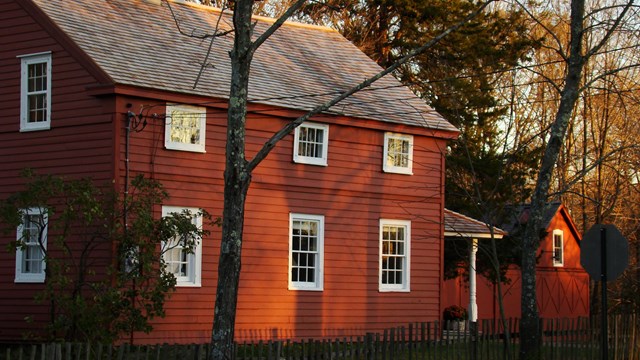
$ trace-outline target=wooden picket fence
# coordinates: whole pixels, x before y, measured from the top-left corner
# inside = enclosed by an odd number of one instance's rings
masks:
[[[469,324],[455,330],[442,329],[439,322],[410,324],[406,326],[350,338],[294,341],[261,341],[253,343],[235,343],[234,359],[277,360],[317,359],[356,360],[378,360],[397,359],[408,360],[449,359],[517,359],[519,347],[518,320],[509,320],[505,326],[496,321],[483,320],[477,323],[477,336],[468,328]],[[44,344],[28,344],[0,345],[0,360],[152,360],[206,360],[210,350],[209,344],[176,345],[113,345],[78,343],[48,343]],[[601,359],[601,339],[598,321],[593,318],[543,320],[541,324],[543,342],[540,358],[554,360]],[[609,359],[640,360],[640,338],[636,316],[610,316],[609,323]]]

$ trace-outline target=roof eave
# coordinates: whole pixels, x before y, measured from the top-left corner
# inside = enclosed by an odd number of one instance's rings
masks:
[[[454,237],[465,238],[492,239],[490,238],[498,239],[502,239],[504,235],[500,234],[493,234],[493,235],[489,233],[471,233],[453,232],[445,231],[444,234],[445,237]]]

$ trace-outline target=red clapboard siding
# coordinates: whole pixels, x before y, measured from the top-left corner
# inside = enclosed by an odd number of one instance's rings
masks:
[[[2,46],[0,53],[0,109],[0,155],[3,159],[0,174],[0,199],[5,199],[10,194],[22,189],[23,180],[19,176],[20,171],[26,167],[34,168],[37,173],[61,175],[68,177],[93,177],[98,184],[105,184],[114,178],[113,155],[114,134],[111,114],[105,112],[101,100],[86,94],[86,88],[97,83],[82,65],[54,39],[15,2],[0,1],[0,42]],[[14,284],[15,270],[15,253],[0,250],[0,288],[4,290],[0,300],[0,341],[10,339],[21,339],[23,334],[36,333],[50,315],[45,305],[34,302],[34,296],[43,288],[42,284]],[[16,56],[37,53],[51,50],[52,56],[52,113],[51,130],[19,133],[20,91],[20,59]],[[92,260],[97,260],[102,267],[110,262],[110,244],[97,250]],[[15,231],[0,237],[0,247],[4,249],[9,241],[15,240]],[[32,317],[33,323],[26,322],[25,317]],[[77,248],[78,244],[72,243],[72,248]],[[51,230],[49,237],[56,236]]]
[[[440,297],[442,182],[442,151],[445,141],[423,136],[414,137],[414,176],[382,173],[383,131],[330,123],[328,167],[297,164],[292,161],[293,135],[285,137],[253,174],[246,207],[242,270],[236,322],[236,340],[339,335],[356,335],[418,320],[434,320],[439,317]],[[201,207],[216,215],[221,214],[224,159],[225,111],[207,108],[206,154],[165,150],[163,120],[154,120],[141,132],[131,134],[130,163],[132,173],[149,172],[164,184],[171,194],[168,205]],[[156,320],[152,334],[137,334],[139,342],[152,342],[171,332],[172,341],[209,341],[213,314],[220,236],[220,229],[215,228],[203,244],[203,279],[201,288],[179,287],[167,305],[166,318]],[[324,272],[324,291],[288,291],[288,246],[289,216],[291,212],[325,215]],[[379,293],[378,288],[379,218],[412,220],[411,293]],[[270,135],[284,125],[286,120],[276,117],[249,114],[247,137],[247,156],[249,160]],[[135,110],[150,100],[131,98],[120,103],[130,102]],[[153,109],[160,114],[165,110],[161,104]],[[123,157],[124,146],[121,142],[120,151]],[[117,167],[124,170],[124,162]]]

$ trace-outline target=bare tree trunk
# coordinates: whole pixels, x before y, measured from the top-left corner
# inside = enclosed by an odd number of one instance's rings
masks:
[[[493,228],[490,228],[491,236],[491,251],[492,261],[494,265],[494,270],[496,274],[495,285],[493,286],[497,286],[498,298],[498,302],[500,315],[500,319],[504,333],[504,338],[503,347],[506,360],[512,359],[512,353],[510,347],[511,342],[509,328],[506,318],[505,313],[503,297],[502,284],[502,278],[500,274],[500,264],[497,252],[497,249],[495,237],[493,233]]]
[[[252,0],[237,0],[233,17],[235,29],[234,48],[230,53],[232,69],[227,126],[226,160],[224,176],[224,199],[222,237],[221,243],[212,338],[212,359],[232,358],[236,308],[240,272],[245,202],[251,179],[251,175],[247,168],[247,162],[245,156],[245,138],[246,112],[250,67],[253,51],[251,44],[251,28]]]
[[[535,189],[533,194],[529,218],[525,229],[522,250],[522,289],[521,308],[522,318],[520,326],[521,336],[521,359],[537,359],[540,353],[541,337],[539,315],[537,306],[536,283],[536,254],[541,237],[540,232],[543,226],[543,220],[552,173],[565,138],[569,122],[579,94],[580,81],[585,59],[582,53],[583,21],[584,11],[584,0],[571,0],[571,41],[564,87],[561,92],[560,104],[554,122],[551,127],[548,143],[546,147]]]
[[[257,48],[295,12],[304,4],[306,0],[297,0],[271,27],[252,42],[251,38],[253,27],[251,16],[254,0],[235,0],[233,14],[234,30],[234,46],[230,54],[232,67],[227,127],[226,160],[224,178],[224,201],[222,233],[212,336],[211,360],[233,359],[233,346],[237,298],[241,265],[241,256],[245,203],[251,179],[251,172],[269,153],[279,141],[307,119],[328,109],[344,99],[365,88],[384,76],[389,74],[415,56],[423,52],[482,12],[493,0],[487,0],[462,20],[448,28],[428,42],[413,50],[390,66],[340,94],[289,123],[271,137],[255,155],[251,161],[247,161],[245,151],[245,131],[249,77],[253,55]]]

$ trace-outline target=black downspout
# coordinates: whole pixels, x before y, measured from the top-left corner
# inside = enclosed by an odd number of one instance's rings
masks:
[[[129,157],[130,137],[132,120],[136,116],[133,112],[129,111],[127,113],[127,118],[125,142],[125,180],[124,187],[123,210],[123,221],[124,225],[123,230],[123,235],[125,243],[127,243],[128,235],[128,205],[129,183]],[[136,287],[135,278],[133,278],[132,285],[131,306],[135,309],[135,295]],[[130,329],[130,344],[134,344],[134,335],[133,326]],[[125,270],[128,264],[125,264]]]

